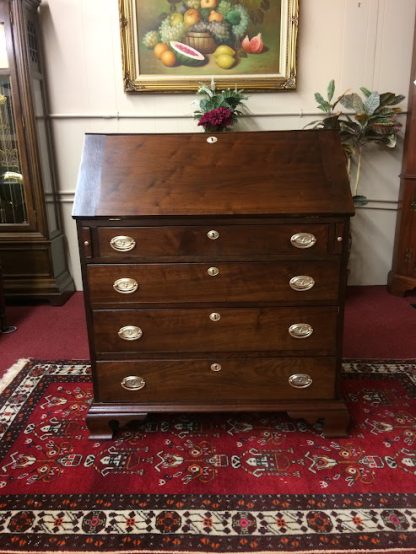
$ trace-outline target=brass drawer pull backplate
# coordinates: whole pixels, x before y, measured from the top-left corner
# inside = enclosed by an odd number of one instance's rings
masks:
[[[144,388],[146,384],[145,380],[142,377],[138,376],[128,376],[124,378],[123,378],[120,384],[124,389],[132,391],[139,390]]]
[[[313,234],[304,232],[300,232],[295,234],[291,236],[290,241],[293,246],[297,248],[302,249],[310,248],[315,245],[317,239]]]
[[[289,334],[294,338],[299,339],[303,339],[307,338],[311,336],[313,332],[313,327],[310,325],[306,323],[298,323],[290,326],[288,330]]]
[[[136,280],[131,278],[122,278],[118,279],[114,282],[113,287],[115,291],[121,294],[131,294],[135,292],[138,288],[139,286]]]
[[[110,246],[116,251],[121,252],[125,252],[130,251],[134,248],[136,244],[135,240],[131,237],[127,236],[123,236],[119,235],[121,236],[116,236],[111,239],[110,242]]]
[[[288,381],[290,386],[297,389],[303,389],[307,388],[312,385],[312,379],[309,374],[305,374],[299,373],[301,374],[293,374],[289,377]]]
[[[289,285],[293,290],[298,291],[305,291],[309,290],[314,287],[315,283],[315,281],[311,276],[303,275],[299,275],[291,278],[289,282]]]
[[[139,339],[142,337],[143,333],[140,327],[135,326],[131,325],[127,325],[120,328],[118,332],[118,336],[122,339],[128,341],[134,341]]]
[[[216,372],[217,372],[221,371],[222,367],[221,364],[217,363],[212,363],[210,367],[211,371]]]

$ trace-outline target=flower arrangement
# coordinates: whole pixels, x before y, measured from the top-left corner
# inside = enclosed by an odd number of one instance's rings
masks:
[[[389,92],[379,93],[363,87],[359,88],[362,94],[345,92],[334,100],[335,88],[335,81],[331,80],[327,88],[327,96],[326,100],[319,92],[315,93],[315,98],[318,103],[318,108],[328,115],[322,119],[311,123],[314,128],[337,129],[346,154],[348,172],[351,179],[351,165],[353,161],[356,167],[355,176],[355,182],[353,186],[353,196],[355,205],[365,205],[368,201],[364,195],[358,194],[362,153],[363,147],[369,143],[377,143],[393,149],[396,145],[397,136],[402,124],[396,119],[401,110],[397,105],[406,97]]]
[[[198,125],[203,127],[206,132],[223,131],[230,128],[237,120],[245,108],[244,102],[248,97],[244,95],[244,90],[228,88],[217,92],[214,80],[212,80],[210,85],[203,84],[198,87],[196,104],[198,108],[194,113],[194,118],[198,120]]]

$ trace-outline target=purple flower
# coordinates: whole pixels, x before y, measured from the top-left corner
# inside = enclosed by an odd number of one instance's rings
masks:
[[[197,124],[209,129],[216,128],[224,128],[233,124],[233,112],[230,108],[220,107],[204,113]]]

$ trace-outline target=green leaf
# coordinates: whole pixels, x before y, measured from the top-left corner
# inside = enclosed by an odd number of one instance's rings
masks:
[[[325,104],[326,102],[322,95],[318,92],[317,91],[314,95],[316,101],[321,105]]]
[[[304,128],[311,127],[313,128],[311,129],[318,129],[323,127],[323,120],[315,120],[313,121],[312,121],[307,124],[306,124]]]
[[[394,95],[396,94],[389,92],[387,92],[380,95],[381,101],[381,105],[384,106],[393,106],[401,102],[405,99],[405,96],[401,95]]]
[[[380,107],[387,106],[394,104],[395,94],[394,94],[390,92],[387,92],[380,94]]]
[[[355,195],[354,197],[353,195],[353,200],[354,206],[360,207],[364,206],[368,204],[368,200],[366,196],[362,195]]]
[[[361,98],[358,94],[355,93],[351,96],[353,96],[353,108],[356,113],[362,113],[365,111],[363,102]]]
[[[334,95],[335,89],[335,82],[333,79],[329,82],[327,90],[327,95],[328,101],[331,101]]]
[[[338,116],[337,114],[333,114],[321,120],[319,127],[327,129],[339,129],[339,125]]]
[[[378,92],[374,91],[367,97],[364,103],[364,111],[371,116],[380,105],[380,96]]]
[[[357,122],[353,121],[349,118],[348,119],[342,120],[341,123],[341,127],[343,128],[347,128],[356,132],[360,131],[361,129],[361,127]]]
[[[321,94],[317,92],[314,96],[316,101],[319,103],[318,108],[327,113],[331,112],[331,104],[327,101],[325,100]]]
[[[372,93],[370,90],[365,87],[360,87],[361,92],[363,93],[365,97],[369,97]]]
[[[403,95],[398,95],[396,96],[395,96],[394,100],[391,105],[395,105],[401,103],[405,98],[405,96]]]
[[[200,94],[204,95],[204,94],[209,97],[211,97],[215,94],[213,90],[208,86],[204,84],[202,84],[199,88],[197,92],[197,94],[202,95]]]
[[[350,93],[352,94],[343,95],[345,96],[341,97],[340,102],[346,109],[351,110],[352,110],[358,113],[362,113],[364,110],[364,106],[361,97],[356,93]]]

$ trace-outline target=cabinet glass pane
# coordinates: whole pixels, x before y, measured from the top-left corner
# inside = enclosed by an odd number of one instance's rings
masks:
[[[19,156],[15,125],[10,80],[8,76],[0,75],[0,224],[21,224],[27,222],[27,217],[24,193],[23,178]]]
[[[5,69],[9,68],[8,58],[7,56],[6,39],[5,32],[4,23],[0,23],[0,69]]]
[[[37,78],[32,78],[33,104],[37,131],[37,135],[39,147],[39,156],[42,179],[45,194],[46,206],[48,215],[47,219],[48,223],[48,228],[50,233],[54,232],[58,227],[57,217],[55,207],[55,198],[51,172],[51,163],[49,154],[48,141],[45,112],[44,107],[42,94],[41,81]]]

